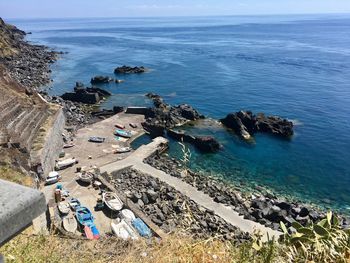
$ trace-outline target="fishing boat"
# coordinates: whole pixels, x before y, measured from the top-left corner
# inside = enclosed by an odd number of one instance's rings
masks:
[[[119,147],[121,148],[117,148],[114,152],[115,153],[124,153],[129,152],[133,149],[130,147]]]
[[[76,145],[73,143],[67,143],[69,144],[64,144],[63,148],[70,148]]]
[[[120,129],[125,129],[125,125],[117,123],[116,125],[115,123],[115,127],[119,128]]]
[[[78,162],[74,157],[72,158],[71,158],[60,161],[57,162],[55,167],[57,171],[58,170],[61,170],[71,166],[77,163]]]
[[[80,181],[84,182],[85,183],[91,183],[93,181],[94,175],[92,173],[88,172],[83,172],[78,175]]]
[[[93,136],[89,138],[89,142],[100,143],[102,143],[106,140],[104,139],[106,138],[102,137]]]
[[[138,124],[132,123],[128,124],[131,126],[129,127],[135,128],[139,127],[136,125]]]
[[[73,214],[68,214],[70,215],[65,216],[62,221],[63,227],[67,232],[74,233],[77,229],[78,224],[76,220],[76,219]]]
[[[99,238],[99,234],[97,229],[94,223],[94,218],[92,214],[88,208],[86,207],[82,207],[80,206],[76,211],[76,218],[79,223],[83,226],[84,226],[84,230],[85,234],[88,239],[95,239]]]
[[[88,226],[94,225],[94,218],[90,210],[86,207],[81,206],[76,209],[76,218],[77,220],[81,225]]]
[[[59,212],[63,215],[66,215],[71,211],[69,203],[65,202],[61,202],[58,204],[58,208]]]
[[[107,207],[114,211],[118,211],[122,209],[123,205],[123,203],[120,199],[115,193],[111,192],[105,192],[102,194],[102,198],[103,202],[107,205]]]
[[[81,205],[80,201],[79,200],[75,198],[71,198],[69,201],[70,208],[71,207],[73,210],[77,210]]]
[[[123,220],[119,221],[120,219],[115,221],[113,220],[111,223],[111,227],[112,231],[116,236],[125,240],[129,239],[136,240],[138,239],[137,233]]]
[[[61,177],[58,172],[54,171],[53,171],[51,172],[50,172],[45,181],[45,184],[48,185],[56,183],[60,180],[61,180]]]
[[[136,229],[140,236],[149,238],[150,237],[152,236],[151,230],[149,228],[140,218],[135,218],[137,219],[132,220],[132,226]]]
[[[119,136],[127,138],[131,138],[132,136],[131,132],[126,130],[116,129],[114,133],[116,136]]]
[[[131,222],[135,219],[135,215],[134,214],[131,210],[127,209],[123,209],[122,211],[121,209],[120,215],[122,219],[123,219],[127,222]]]

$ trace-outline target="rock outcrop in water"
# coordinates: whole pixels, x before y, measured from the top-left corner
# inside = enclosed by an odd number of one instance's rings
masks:
[[[147,68],[146,68],[142,66],[138,67],[139,66],[132,67],[124,65],[123,66],[115,68],[114,73],[117,74],[138,74],[143,73],[147,71]]]
[[[142,124],[145,129],[152,135],[157,136],[163,135],[165,130],[174,128],[174,127],[183,125],[189,121],[193,121],[204,118],[200,113],[191,106],[187,104],[183,104],[176,106],[172,106],[168,104],[164,103],[163,99],[157,94],[150,93],[146,95],[146,96],[152,99],[155,107],[150,109],[146,117],[146,121]]]
[[[77,82],[75,87],[74,88],[74,92],[70,92],[64,93],[61,97],[63,98],[62,99],[71,101],[76,102],[88,104],[95,104],[99,102],[102,99],[111,95],[112,94],[103,89],[95,87],[84,87],[84,84],[80,82]]]
[[[199,136],[186,134],[186,132],[181,130],[176,130],[170,129],[167,131],[167,135],[172,138],[179,141],[187,142],[192,144],[201,151],[204,152],[209,153],[213,153],[219,151],[222,146],[220,144],[214,137],[210,136]]]
[[[101,84],[113,82],[114,80],[113,78],[106,76],[96,76],[92,78],[91,79],[90,83],[93,84]]]
[[[269,133],[270,134],[285,138],[289,138],[294,134],[293,128],[293,124],[292,122],[277,116],[265,116],[262,112],[255,115],[250,111],[241,111],[229,114],[224,118],[220,121],[227,127],[232,129],[241,137],[247,140],[250,139],[253,134],[259,132]]]

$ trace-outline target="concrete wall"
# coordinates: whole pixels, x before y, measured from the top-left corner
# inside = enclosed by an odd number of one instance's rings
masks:
[[[0,247],[5,242],[20,232],[26,227],[32,223],[32,220],[41,214],[46,211],[46,203],[44,194],[42,192],[26,187],[2,180],[0,180]]]
[[[61,151],[63,147],[63,143],[62,134],[64,132],[65,122],[65,117],[62,109],[59,109],[55,115],[53,123],[46,136],[44,146],[40,151],[35,153],[31,153],[31,163],[35,166],[40,165],[43,170],[45,178],[51,170],[52,172],[55,165],[55,160],[58,159],[58,156]]]

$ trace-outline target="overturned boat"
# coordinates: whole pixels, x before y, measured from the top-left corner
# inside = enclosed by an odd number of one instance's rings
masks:
[[[139,235],[143,237],[150,238],[152,235],[152,233],[150,229],[140,218],[137,218],[131,221],[132,225],[137,231]]]
[[[59,212],[63,215],[66,215],[71,211],[70,206],[68,202],[60,202],[57,207],[58,207]]]
[[[113,152],[118,154],[119,153],[124,153],[129,152],[133,149],[130,147],[122,147],[118,148]]]
[[[105,138],[103,137],[91,136],[93,137],[89,137],[89,142],[99,143],[103,143],[105,140]]]
[[[117,123],[116,125],[115,123],[115,127],[119,128],[120,129],[125,129],[125,125]]]
[[[131,132],[126,130],[116,129],[114,133],[114,135],[119,136],[126,138],[130,138],[132,137],[132,133]]]
[[[75,144],[73,143],[67,143],[69,144],[64,144],[63,148],[70,148],[75,146]]]
[[[138,237],[137,233],[133,230],[131,226],[129,226],[124,220],[118,221],[112,221],[111,224],[112,231],[116,236],[125,240],[129,239],[136,240],[138,239]]]
[[[113,211],[118,211],[122,209],[123,207],[123,203],[117,195],[118,194],[116,194],[112,192],[106,192],[102,194],[102,198],[103,202],[107,205],[107,207]]]
[[[53,171],[51,172],[50,172],[45,181],[45,185],[48,185],[56,183],[60,180],[61,180],[61,177],[58,172],[54,171]]]
[[[57,171],[58,170],[61,170],[74,165],[75,164],[79,162],[73,157],[74,158],[71,158],[60,161],[57,162],[55,167]]]
[[[69,214],[63,218],[62,224],[64,229],[68,232],[73,233],[77,230],[78,224],[76,220],[76,219],[73,214]]]
[[[130,223],[136,218],[134,213],[131,210],[127,209],[123,209],[122,211],[121,209],[120,216],[120,217],[126,221],[126,222]]]

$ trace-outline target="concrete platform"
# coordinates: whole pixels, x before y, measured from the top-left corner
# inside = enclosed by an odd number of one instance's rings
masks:
[[[127,146],[136,138],[144,134],[141,124],[144,120],[144,116],[142,115],[120,113],[109,118],[78,130],[74,139],[74,147],[65,149],[66,155],[63,159],[74,157],[80,162],[73,166],[59,172],[62,177],[60,184],[70,192],[70,197],[74,197],[79,199],[83,205],[89,208],[95,218],[95,223],[101,234],[111,231],[110,226],[112,215],[105,212],[107,211],[94,211],[97,199],[100,197],[99,192],[91,186],[82,186],[77,180],[76,167],[82,167],[85,169],[89,169],[94,166],[99,167],[106,165],[106,164],[127,158],[132,153],[114,154],[115,147],[122,147]],[[131,131],[133,135],[130,139],[115,140],[113,133],[116,128],[115,124],[124,124],[126,129]],[[54,203],[54,191],[56,184],[48,186],[44,186],[42,189],[49,203]],[[87,140],[92,136],[106,137],[105,143],[92,143]],[[133,123],[137,124],[138,128],[131,128],[128,123]]]
[[[44,194],[39,191],[13,183],[2,180],[0,180],[0,245],[18,233],[31,224],[34,219],[46,211],[46,203]]]

